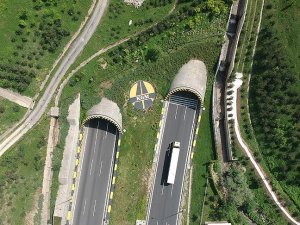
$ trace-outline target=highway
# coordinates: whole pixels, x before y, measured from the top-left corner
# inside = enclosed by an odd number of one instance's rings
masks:
[[[4,154],[6,150],[7,150],[15,143],[35,125],[40,119],[45,112],[59,84],[67,71],[74,62],[79,55],[82,50],[95,31],[98,25],[108,3],[108,0],[99,0],[92,14],[90,19],[87,23],[78,37],[72,44],[69,50],[63,58],[54,74],[40,99],[36,105],[36,106],[31,112],[22,124],[3,141],[0,145],[0,156]]]
[[[148,214],[148,225],[176,225],[177,223],[178,217],[181,212],[180,205],[181,195],[183,188],[184,176],[188,158],[191,148],[193,140],[195,124],[198,117],[198,100],[195,99],[190,101],[182,101],[175,103],[171,102],[167,103],[168,105],[166,113],[165,126],[161,138],[160,152],[154,184]],[[174,141],[179,141],[181,145],[177,170],[174,185],[166,184],[165,181],[167,178],[169,162],[170,162],[169,151],[169,145]]]
[[[114,157],[118,139],[118,129],[111,123],[102,119],[94,119],[89,121],[86,135],[86,143],[83,147],[83,157],[80,170],[79,185],[76,199],[74,209],[73,225],[100,225],[104,224],[106,208],[109,193],[114,162]]]

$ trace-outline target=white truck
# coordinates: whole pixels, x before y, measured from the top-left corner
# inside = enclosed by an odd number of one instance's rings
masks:
[[[171,144],[171,153],[169,169],[167,181],[167,183],[172,184],[174,184],[175,180],[176,173],[177,169],[178,160],[179,158],[180,146],[180,142],[176,142],[176,141]]]

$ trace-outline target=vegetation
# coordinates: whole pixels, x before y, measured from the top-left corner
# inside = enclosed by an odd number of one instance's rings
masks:
[[[166,94],[170,86],[170,82],[181,66],[191,58],[198,58],[203,59],[211,71],[212,71],[214,61],[217,57],[217,45],[205,42],[203,43],[195,43],[184,46],[179,50],[175,50],[169,54],[165,54],[158,59],[155,63],[148,63],[144,65],[137,65],[131,69],[126,70],[119,64],[109,67],[105,70],[99,68],[97,60],[93,61],[79,73],[83,74],[81,81],[66,87],[63,96],[62,102],[69,102],[77,91],[81,90],[82,103],[83,113],[100,100],[99,96],[103,94],[109,98],[117,102],[119,106],[122,106],[124,126],[126,131],[122,138],[122,143],[118,167],[119,171],[114,196],[118,201],[113,203],[113,208],[111,220],[111,224],[131,224],[137,219],[141,219],[145,218],[146,200],[149,178],[149,174],[152,163],[153,153],[160,117],[161,105],[160,101]],[[138,79],[150,80],[155,85],[158,95],[157,99],[153,107],[145,113],[134,110],[132,105],[127,105],[127,93],[131,84]],[[110,89],[103,88],[103,83],[111,82],[114,88]],[[215,52],[210,52],[212,48],[216,50]],[[93,83],[89,82],[93,76]],[[96,75],[100,72],[102,77]],[[204,48],[211,45],[210,49]],[[208,156],[213,152],[207,152]],[[143,138],[143,142],[139,141]]]
[[[27,137],[23,139],[7,152],[0,158],[0,202],[2,203],[0,209],[0,224],[25,224],[25,216],[31,209],[33,205],[33,197],[38,188],[41,187],[42,183],[44,163],[46,153],[46,149],[49,125],[49,121],[47,118],[43,118],[39,125],[29,132]],[[40,132],[36,132],[37,129]]]
[[[78,59],[74,65],[75,66],[79,65],[81,61],[87,58],[94,53],[100,50],[101,48],[113,43],[123,38],[127,37],[148,27],[159,21],[169,13],[175,3],[175,0],[153,0],[145,1],[140,8],[135,8],[131,5],[126,4],[117,0],[110,0],[109,3],[108,9],[102,19],[100,24]]]
[[[231,164],[226,170],[224,180],[228,190],[226,199],[220,199],[219,195],[217,194],[215,185],[212,179],[209,179],[208,185],[208,189],[205,202],[204,203],[203,217],[202,221],[222,221],[226,220],[232,223],[232,224],[245,225],[252,223],[260,225],[273,224],[279,225],[283,224],[287,224],[287,221],[283,218],[278,209],[273,202],[265,192],[261,182],[256,176],[248,159],[243,156],[240,161]]]
[[[124,126],[126,131],[122,138],[121,150],[118,169],[119,169],[114,198],[119,200],[113,202],[111,218],[111,224],[132,224],[137,219],[145,218],[149,177],[158,125],[160,118],[161,104],[158,100],[162,100],[167,93],[172,79],[182,65],[192,58],[199,58],[206,63],[210,75],[208,87],[207,104],[209,108],[213,70],[219,53],[220,45],[224,32],[224,27],[227,15],[223,14],[218,17],[210,16],[204,7],[200,12],[194,12],[193,4],[200,4],[193,2],[180,3],[171,15],[153,27],[140,33],[129,41],[100,56],[108,65],[106,69],[102,69],[100,60],[96,58],[74,75],[65,89],[62,96],[62,112],[66,112],[67,105],[72,101],[75,94],[80,91],[82,107],[82,119],[86,111],[93,105],[99,102],[101,96],[105,96],[122,106]],[[131,105],[127,105],[127,94],[131,84],[138,79],[150,80],[155,86],[158,96],[153,107],[145,113],[135,111]],[[208,156],[202,161],[198,161],[200,168],[205,168],[205,163],[209,161],[212,156],[211,139],[207,138],[204,142],[204,136],[208,137],[211,132],[202,131],[204,135],[200,142],[211,144],[207,147],[203,147],[197,154],[204,152]],[[187,26],[190,19],[201,14],[202,21],[201,26],[192,29]],[[204,128],[210,130],[209,115],[209,110],[203,114]],[[202,179],[207,180],[198,174],[197,182],[201,187]],[[195,202],[195,212],[200,206]],[[139,137],[143,137],[143,143],[139,141]],[[204,195],[200,190],[197,195]],[[61,127],[68,126],[64,122]],[[207,170],[201,170],[204,174]],[[194,197],[197,197],[196,190]]]
[[[191,202],[190,219],[190,223],[193,225],[199,224],[201,220],[202,205],[203,205],[205,189],[206,187],[206,179],[209,175],[208,170],[208,166],[211,159],[215,158],[214,151],[213,135],[212,124],[210,118],[211,101],[212,101],[211,95],[212,93],[212,82],[213,70],[210,73],[210,78],[207,87],[205,99],[205,107],[207,110],[203,111],[199,128],[199,134],[197,140],[196,150],[194,154],[193,161],[193,170],[192,191]],[[216,52],[218,51],[216,48]]]
[[[250,94],[252,94],[252,87],[254,90],[263,83],[265,90],[261,90],[257,93],[259,99],[255,99],[254,96],[250,96],[249,102],[254,101],[253,106],[259,103],[260,107],[264,104],[269,108],[269,100],[267,99],[261,103],[255,102],[267,96],[276,99],[276,97],[269,94],[270,89],[266,87],[272,84],[278,74],[273,71],[275,64],[269,64],[269,59],[265,58],[268,53],[265,55],[266,51],[265,46],[270,46],[266,43],[274,42],[268,37],[263,44],[261,41],[261,36],[264,36],[266,20],[270,19],[270,16],[264,12],[262,27],[262,32],[259,37],[257,51],[254,60],[254,67],[252,68],[253,53],[259,19],[259,15],[262,3],[262,1],[258,0],[256,1],[249,1],[245,24],[241,35],[236,57],[235,67],[233,75],[231,77],[233,80],[235,72],[239,72],[243,73],[243,84],[238,93],[241,100],[239,120],[240,128],[243,137],[254,154],[255,158],[263,168],[267,175],[273,188],[279,197],[280,201],[284,203],[292,214],[297,217],[299,213],[299,207],[292,198],[285,193],[291,186],[287,187],[284,183],[279,182],[274,171],[270,171],[270,162],[265,158],[264,151],[266,150],[264,146],[258,144],[257,139],[256,132],[254,133],[248,114],[248,88],[250,77],[250,73],[252,73],[252,78],[256,76],[257,77],[251,80]],[[266,126],[266,121],[270,116],[255,118],[255,114],[251,112],[251,117],[253,124],[253,126],[258,123],[261,128]],[[239,149],[240,147],[235,143],[234,148],[238,158],[243,160],[244,154]],[[281,157],[277,156],[271,163],[274,166],[279,164],[281,168]],[[272,72],[272,77],[265,77],[260,74],[268,70]],[[280,54],[273,55],[274,51],[268,56],[274,59]],[[275,148],[269,150],[269,157],[277,149]],[[264,11],[268,11],[270,8],[267,1]],[[297,193],[292,186],[294,197],[297,197]],[[265,113],[264,109],[260,108],[261,112],[255,112],[264,114]],[[258,68],[255,63],[257,63],[263,67]],[[277,45],[272,47],[273,49],[277,49]],[[264,55],[260,58],[259,54],[263,53]],[[262,134],[268,136],[270,132]],[[253,179],[249,173],[249,179]],[[272,91],[276,90],[271,86]],[[264,62],[260,61],[264,58]],[[265,93],[263,96],[261,91]],[[260,196],[262,194],[255,194]],[[277,64],[278,60],[275,65],[281,65]]]
[[[269,169],[298,208],[297,216],[300,216],[300,193],[299,182],[300,174],[298,161],[300,154],[300,123],[298,119],[300,110],[300,84],[299,80],[300,76],[299,69],[300,67],[298,53],[300,42],[297,37],[300,33],[300,30],[298,25],[300,21],[297,10],[300,5],[298,1],[285,1],[277,0],[275,1],[266,1],[266,5],[262,25],[262,30],[259,37],[257,49],[254,60],[252,76],[250,86],[250,98],[249,98],[251,117],[255,133],[260,149]],[[291,28],[286,30],[287,25]]]
[[[2,134],[10,127],[16,122],[18,121],[25,115],[26,109],[14,103],[0,97],[0,135]]]
[[[91,1],[81,0],[74,1],[68,0],[62,2],[57,0],[45,0],[41,1],[31,0],[26,0],[21,2],[17,0],[1,1],[0,28],[1,32],[0,39],[0,43],[7,43],[2,46],[0,57],[0,86],[6,88],[28,95],[34,95],[39,89],[40,85],[55,59],[59,55],[60,50],[67,41],[70,35],[77,29],[80,22],[84,17],[90,5]]]

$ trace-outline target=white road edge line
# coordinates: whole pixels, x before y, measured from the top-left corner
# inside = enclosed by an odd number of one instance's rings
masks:
[[[94,203],[93,214],[93,218],[95,214],[96,204],[96,199]]]

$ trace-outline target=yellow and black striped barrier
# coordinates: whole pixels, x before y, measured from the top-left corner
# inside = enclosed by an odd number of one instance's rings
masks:
[[[71,189],[71,195],[70,199],[69,204],[67,215],[67,220],[66,225],[68,225],[70,224],[71,216],[71,212],[72,208],[73,200],[74,195],[76,186],[76,180],[78,172],[79,162],[81,150],[82,145],[83,135],[82,130],[81,130],[79,135],[79,139],[78,141],[76,154],[75,167],[73,174]]]
[[[198,135],[199,131],[199,125],[200,125],[202,110],[204,109],[200,109],[199,115],[198,116],[198,120],[197,120],[195,132],[193,142],[191,154],[191,159],[193,159],[194,153],[196,149],[195,150]]]

